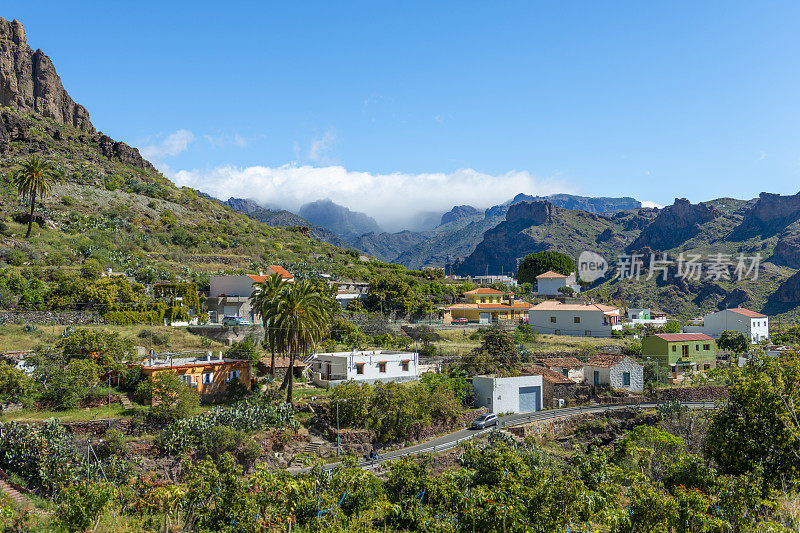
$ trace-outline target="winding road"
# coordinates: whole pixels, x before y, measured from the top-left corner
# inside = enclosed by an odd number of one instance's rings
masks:
[[[644,403],[640,404],[625,404],[591,405],[553,409],[524,413],[511,414],[499,418],[499,422],[496,427],[480,430],[464,429],[429,440],[425,442],[382,454],[377,461],[364,461],[359,465],[363,468],[370,468],[387,461],[398,459],[405,456],[423,453],[436,453],[456,447],[462,442],[469,440],[490,431],[540,421],[565,418],[578,415],[594,413],[600,413],[634,407],[647,408],[657,407],[657,403]],[[682,404],[691,409],[715,409],[715,402],[687,402]],[[341,463],[331,463],[325,466],[325,470],[337,467]]]

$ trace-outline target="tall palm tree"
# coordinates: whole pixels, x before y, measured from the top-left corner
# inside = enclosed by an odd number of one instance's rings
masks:
[[[251,307],[257,310],[262,317],[262,323],[265,333],[265,342],[269,345],[271,353],[270,375],[274,376],[275,372],[275,358],[276,344],[275,337],[270,326],[270,321],[266,318],[271,315],[271,307],[274,303],[276,296],[280,290],[283,283],[281,274],[275,273],[263,281],[254,283],[253,286],[253,291],[250,297]]]
[[[292,403],[293,385],[293,368],[297,355],[310,354],[327,333],[330,326],[332,307],[326,295],[319,291],[315,285],[307,280],[300,280],[293,283],[286,283],[282,285],[268,309],[269,330],[274,337],[276,349],[280,352],[289,353],[290,358],[288,368],[280,389],[287,389],[287,403]]]
[[[37,195],[41,198],[47,197],[52,187],[52,183],[57,177],[57,172],[53,164],[35,155],[31,155],[28,159],[23,162],[15,173],[13,179],[18,189],[18,193],[31,202],[30,214],[27,232],[25,238],[29,238],[31,234]]]

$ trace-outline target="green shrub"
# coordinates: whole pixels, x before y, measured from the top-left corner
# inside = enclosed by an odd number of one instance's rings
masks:
[[[106,190],[113,191],[118,189],[124,184],[124,180],[121,176],[117,175],[109,175],[104,178],[103,183]]]
[[[63,205],[66,206],[72,206],[75,204],[75,200],[70,196],[66,195],[63,195],[60,200]]]
[[[97,447],[96,452],[101,458],[105,458],[115,456],[122,458],[127,457],[128,451],[124,436],[120,431],[113,429],[108,429],[103,436],[102,443]]]
[[[20,266],[26,261],[27,257],[24,253],[20,251],[15,249],[11,249],[6,252],[6,261],[9,265],[16,266]]]
[[[59,496],[59,504],[55,511],[55,521],[62,528],[69,532],[87,531],[93,526],[102,512],[111,501],[114,494],[114,488],[106,484],[90,483],[83,481],[62,490]]]
[[[105,324],[124,325],[159,324],[163,324],[163,313],[157,310],[141,311],[120,310],[108,311],[103,316]]]

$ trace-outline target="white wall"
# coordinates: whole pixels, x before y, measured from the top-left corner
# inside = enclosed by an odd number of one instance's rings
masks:
[[[575,336],[610,337],[612,329],[611,324],[603,325],[603,319],[604,315],[602,311],[598,310],[574,311],[562,311],[530,310],[529,315],[529,322],[537,332],[547,334],[555,334]],[[574,323],[575,317],[579,317],[580,323]],[[556,323],[551,322],[551,317],[556,317]],[[586,335],[587,330],[590,334]]]
[[[589,386],[594,386],[594,371],[599,372],[599,384],[609,386],[614,389],[627,390],[633,392],[642,392],[644,389],[643,367],[628,357],[624,357],[620,362],[610,367],[598,367],[587,364],[584,368],[585,382]],[[630,385],[625,387],[623,373],[630,372]]]
[[[539,407],[543,406],[543,383],[541,375],[531,376],[506,377],[476,376],[472,378],[475,405],[485,407],[494,413],[519,412],[519,388],[539,386]]]
[[[769,337],[768,317],[758,318],[752,318],[733,311],[728,309],[709,314],[704,317],[702,326],[687,326],[683,329],[687,332],[701,332],[715,338],[719,338],[723,331],[727,330],[740,332],[753,342],[758,342]]]
[[[326,381],[324,377],[327,373],[327,364],[331,365],[332,380],[353,380],[361,382],[388,381],[404,381],[415,380],[419,378],[419,367],[418,354],[414,352],[384,352],[377,350],[376,351],[358,352],[355,356],[348,352],[328,353],[316,354],[312,362],[313,373],[320,373],[319,381]],[[357,365],[363,363],[364,374],[357,374]],[[408,360],[408,370],[404,371],[402,365],[402,360]],[[385,368],[386,372],[380,372],[380,362],[386,362]]]
[[[562,295],[558,292],[558,288],[566,286],[566,278],[541,278],[537,280],[537,293],[541,295]]]

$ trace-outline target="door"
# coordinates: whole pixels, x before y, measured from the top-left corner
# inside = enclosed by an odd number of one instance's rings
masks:
[[[519,387],[519,412],[528,412],[540,410],[540,404],[541,386],[531,386],[529,387]]]
[[[486,312],[480,312],[479,317],[479,323],[482,324],[488,324],[490,321],[490,313]]]
[[[599,371],[595,370],[594,372],[593,370],[593,385],[595,386],[599,386],[600,382],[599,375]]]

